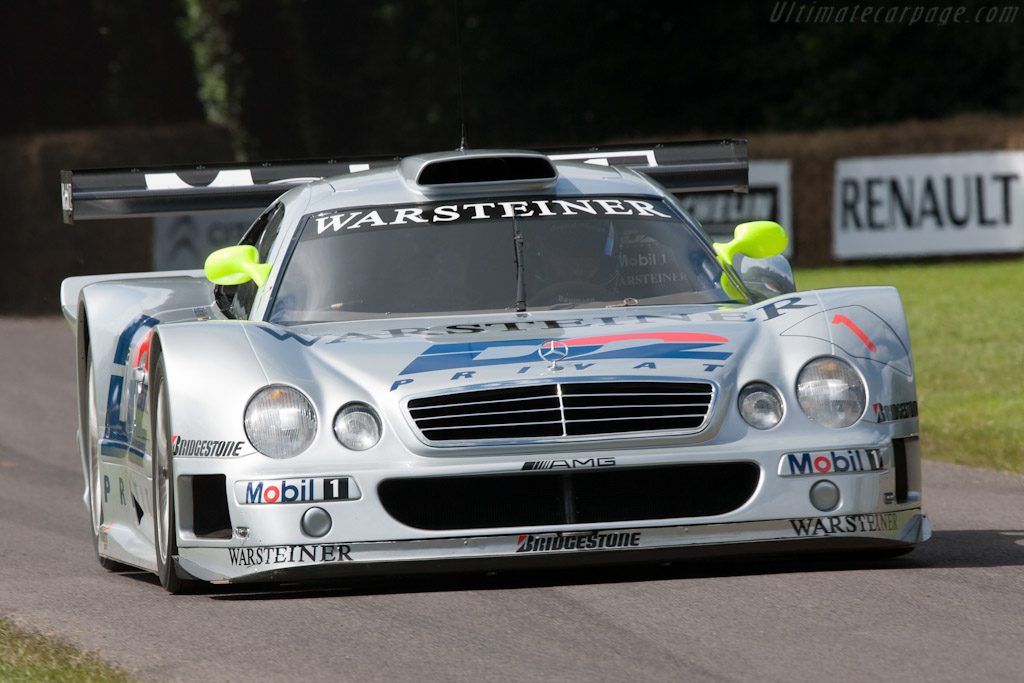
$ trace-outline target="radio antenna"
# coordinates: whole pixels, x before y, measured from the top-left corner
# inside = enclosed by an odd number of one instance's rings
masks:
[[[454,0],[454,6],[455,20],[458,73],[459,106],[460,116],[460,124],[461,130],[459,151],[464,151],[467,145],[464,98],[463,91],[463,72],[461,42],[461,24],[459,8],[459,0]]]

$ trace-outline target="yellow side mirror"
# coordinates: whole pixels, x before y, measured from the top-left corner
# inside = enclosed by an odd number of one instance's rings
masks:
[[[249,245],[237,245],[223,248],[211,253],[206,260],[204,269],[207,279],[218,285],[238,285],[253,280],[258,287],[262,287],[269,275],[272,265],[259,263],[259,255],[256,247]]]
[[[772,221],[753,221],[738,225],[735,229],[733,239],[726,243],[712,243],[718,259],[724,268],[732,267],[734,256],[738,253],[753,258],[768,258],[783,253],[788,243],[788,238],[782,226]],[[726,273],[722,273],[721,284],[725,292],[731,297],[737,300],[744,300],[745,298]]]
[[[736,227],[733,240],[726,243],[714,243],[713,246],[723,267],[732,265],[733,257],[738,253],[753,258],[767,258],[783,253],[788,243],[788,238],[782,226],[772,221],[754,221],[741,224]]]

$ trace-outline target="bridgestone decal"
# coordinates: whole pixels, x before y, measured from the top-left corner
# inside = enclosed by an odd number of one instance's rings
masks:
[[[178,436],[172,436],[172,455],[179,457],[234,457],[239,456],[245,442],[239,441],[205,440],[183,439]]]
[[[596,550],[639,547],[642,532],[600,532],[595,534],[577,535],[545,535],[523,534],[518,537],[517,542],[516,553],[536,552]]]

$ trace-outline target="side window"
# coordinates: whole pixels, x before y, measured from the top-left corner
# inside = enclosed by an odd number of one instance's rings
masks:
[[[277,204],[261,214],[253,224],[239,243],[255,246],[258,250],[260,262],[266,262],[271,249],[279,234],[285,211],[283,205]],[[235,287],[224,287],[218,294],[218,300],[223,300],[227,305],[226,313],[237,319],[247,319],[257,292],[257,285],[251,281]]]
[[[285,212],[283,205],[278,204],[263,214],[266,218],[265,227],[253,243],[258,249],[260,263],[266,263],[271,249],[279,234]],[[239,319],[247,319],[258,289],[255,283],[251,281],[239,286],[232,303],[232,314]]]

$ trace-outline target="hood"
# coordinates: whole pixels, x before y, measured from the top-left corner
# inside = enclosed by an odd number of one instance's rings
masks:
[[[293,384],[307,392],[316,405],[330,407],[357,400],[376,406],[393,426],[406,421],[405,401],[416,397],[489,388],[516,383],[602,381],[691,381],[711,383],[719,405],[731,405],[739,388],[751,382],[768,382],[792,402],[794,382],[805,362],[827,354],[846,356],[865,376],[871,394],[880,400],[913,394],[913,376],[906,326],[897,292],[890,287],[862,287],[793,294],[750,305],[699,305],[550,311],[345,322],[286,327],[257,322],[242,326],[269,382]],[[720,438],[719,431],[732,411],[714,410],[714,421],[694,439]],[[739,439],[748,429],[736,419],[728,439]],[[406,443],[413,447],[412,431],[404,430]]]

